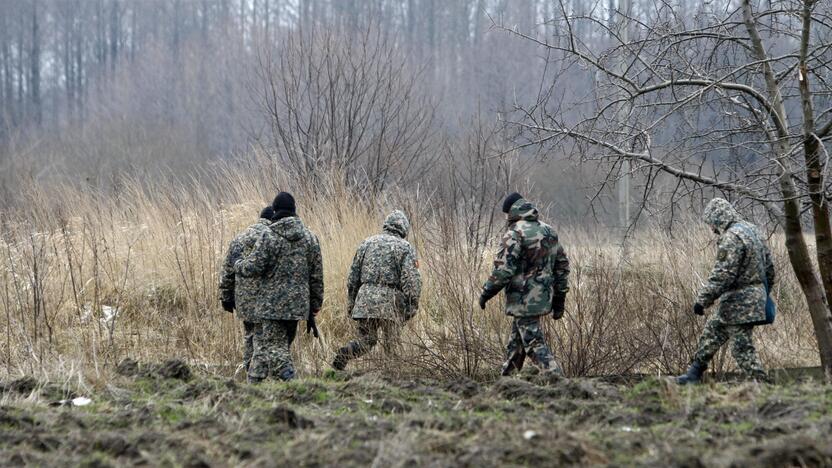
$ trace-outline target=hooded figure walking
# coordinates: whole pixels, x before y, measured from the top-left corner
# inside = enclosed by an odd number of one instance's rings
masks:
[[[222,308],[229,313],[237,312],[237,317],[243,322],[244,332],[243,369],[248,373],[253,352],[253,338],[256,327],[256,319],[253,314],[256,307],[257,298],[264,287],[262,277],[245,278],[237,276],[234,266],[237,260],[250,253],[259,238],[268,231],[274,216],[273,208],[269,205],[260,212],[259,220],[234,237],[229,246],[220,274],[219,294]]]
[[[291,381],[296,375],[290,352],[290,347],[296,335],[297,322],[317,315],[322,305],[324,289],[321,249],[318,239],[303,223],[297,215],[295,201],[291,194],[282,191],[273,201],[274,222],[259,238],[251,252],[235,262],[234,267],[236,274],[243,278],[259,278],[262,287],[253,299],[252,314],[256,322],[253,332],[253,353],[248,375],[250,382],[257,383],[268,377]]]
[[[766,313],[768,293],[775,280],[775,271],[770,252],[756,226],[741,219],[740,215],[729,202],[721,198],[715,198],[709,202],[704,211],[703,219],[719,237],[716,262],[706,283],[698,293],[693,311],[697,315],[704,315],[704,311],[720,299],[719,310],[710,317],[700,338],[697,350],[687,373],[677,378],[679,384],[699,384],[708,364],[720,347],[733,339],[732,354],[741,370],[750,377],[758,381],[768,382],[769,378],[758,357],[753,342],[753,326],[767,323]]]
[[[342,371],[350,360],[366,354],[377,344],[380,330],[384,333],[384,347],[387,352],[397,343],[400,326],[417,314],[421,289],[421,281],[415,248],[406,240],[410,229],[410,224],[403,211],[395,210],[385,220],[382,233],[368,238],[359,246],[353,260],[348,279],[348,315],[358,322],[358,337],[338,350],[331,367]]]
[[[503,202],[502,210],[507,216],[508,228],[502,239],[500,248],[495,258],[493,271],[483,287],[479,302],[480,308],[485,309],[487,301],[504,289],[506,293],[506,314],[513,317],[512,329],[507,348],[507,355],[501,373],[505,377],[522,368],[527,354],[540,368],[563,374],[545,340],[540,323],[540,317],[550,314],[556,319],[560,319],[564,312],[566,295],[568,291],[569,261],[553,228],[539,220],[538,210],[518,193],[512,193]]]

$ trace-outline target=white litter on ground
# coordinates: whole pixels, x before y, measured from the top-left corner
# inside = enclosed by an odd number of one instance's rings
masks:
[[[538,433],[532,430],[528,430],[524,432],[523,437],[526,440],[530,440],[537,437]]]

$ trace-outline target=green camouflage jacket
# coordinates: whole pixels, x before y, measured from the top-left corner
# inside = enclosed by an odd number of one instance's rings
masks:
[[[404,213],[397,210],[388,216],[383,227],[383,233],[366,239],[359,247],[354,257],[348,279],[349,313],[353,319],[372,318],[394,320],[408,320],[417,313],[421,287],[421,281],[415,249],[405,238],[410,228],[410,224]]]
[[[720,299],[718,318],[728,325],[737,325],[760,322],[765,318],[766,293],[763,284],[764,274],[770,288],[775,280],[775,272],[770,252],[757,228],[753,225],[742,220],[731,204],[724,199],[716,198],[707,205],[703,216],[704,220],[715,232],[720,233],[718,243],[716,263],[711,272],[707,282],[698,293],[696,301],[707,308]]]
[[[235,301],[235,312],[240,319],[246,321],[253,321],[252,313],[256,296],[263,287],[261,278],[245,278],[237,276],[234,269],[235,262],[251,252],[255,244],[262,234],[269,231],[270,220],[261,218],[255,223],[237,235],[230,243],[220,274],[219,293],[221,302]]]
[[[531,202],[521,199],[512,205],[508,218],[508,229],[502,239],[500,248],[494,261],[493,271],[483,287],[482,295],[487,298],[493,297],[505,288],[506,294],[506,314],[516,317],[532,317],[545,315],[551,313],[553,297],[564,296],[568,291],[569,262],[554,230],[548,225],[540,221],[538,211]]]
[[[235,270],[239,278],[260,278],[262,287],[252,300],[254,306],[252,312],[254,318],[262,320],[302,320],[307,318],[310,310],[318,310],[322,307],[324,288],[321,250],[317,237],[307,229],[298,217],[287,217],[274,222],[267,231],[260,236],[251,252],[235,263]]]

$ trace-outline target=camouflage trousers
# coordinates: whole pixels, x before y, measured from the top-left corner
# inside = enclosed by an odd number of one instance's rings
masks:
[[[506,360],[502,367],[501,375],[505,376],[522,369],[527,354],[533,362],[541,368],[558,372],[562,372],[545,340],[540,323],[540,317],[517,317],[513,320],[511,333],[507,347]]]
[[[291,356],[290,347],[295,337],[297,328],[297,321],[291,320],[262,320],[261,322],[253,324],[252,345],[253,350],[249,368],[248,377],[249,381],[254,383],[259,382],[269,377],[278,378],[282,380],[290,380],[296,376]]]
[[[244,338],[243,361],[244,368],[247,374],[248,373],[253,352],[253,341],[257,323],[247,321],[243,321],[244,331]]]
[[[698,347],[693,361],[706,366],[716,353],[724,344],[733,339],[731,351],[738,366],[746,375],[760,381],[768,381],[768,377],[757,355],[753,342],[753,325],[727,325],[715,315],[709,319],[699,340]]]
[[[384,339],[382,342],[382,347],[385,353],[390,354],[394,352],[399,340],[400,325],[396,320],[376,319],[371,318],[369,319],[357,319],[358,325],[358,337],[339,350],[339,354],[348,360],[352,359],[365,355],[378,344],[380,332],[384,334]]]

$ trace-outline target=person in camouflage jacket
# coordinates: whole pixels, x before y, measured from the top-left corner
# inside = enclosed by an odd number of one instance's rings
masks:
[[[258,382],[270,376],[286,380],[294,379],[295,371],[289,348],[296,335],[297,322],[316,315],[322,307],[324,290],[322,260],[320,245],[316,236],[306,228],[296,214],[294,197],[282,191],[273,204],[276,221],[259,238],[249,254],[236,261],[234,268],[238,277],[259,279],[261,287],[252,301],[250,313],[256,323],[253,339],[253,352],[249,374],[249,381]]]
[[[512,330],[507,347],[507,357],[502,369],[502,375],[508,375],[522,367],[527,355],[539,366],[557,373],[562,373],[545,341],[540,324],[540,317],[551,313],[557,320],[563,315],[568,287],[569,261],[552,227],[540,221],[538,211],[532,203],[513,193],[506,198],[503,204],[503,212],[507,214],[508,228],[502,239],[500,248],[495,258],[493,271],[484,285],[479,302],[480,307],[485,310],[486,302],[503,290],[506,294],[505,313],[513,318]]]
[[[769,381],[757,355],[752,339],[754,325],[764,323],[766,316],[765,310],[768,293],[763,283],[770,288],[775,280],[775,271],[770,252],[756,226],[743,220],[729,202],[719,197],[709,202],[704,211],[703,219],[719,237],[716,262],[706,283],[697,294],[694,310],[695,315],[704,315],[704,311],[719,300],[719,308],[707,322],[688,372],[676,380],[681,384],[698,383],[712,358],[719,348],[727,342],[733,339],[732,354],[738,365],[747,375],[759,381]]]
[[[253,304],[261,289],[262,278],[248,278],[238,277],[234,269],[235,262],[250,252],[261,235],[268,230],[274,215],[272,207],[268,206],[261,211],[259,219],[253,224],[233,238],[228,249],[220,272],[219,293],[221,305],[225,311],[232,313],[236,310],[238,318],[243,322],[244,332],[243,367],[247,374],[248,372],[253,351],[253,337],[255,329],[255,320],[251,313]]]
[[[421,281],[415,249],[406,239],[410,229],[410,223],[403,212],[396,210],[385,219],[382,233],[366,239],[359,247],[354,257],[348,279],[348,313],[358,324],[358,338],[338,350],[333,363],[334,369],[343,370],[349,361],[370,351],[378,342],[379,331],[383,331],[385,350],[390,351],[396,342],[401,324],[416,315],[421,291]]]

